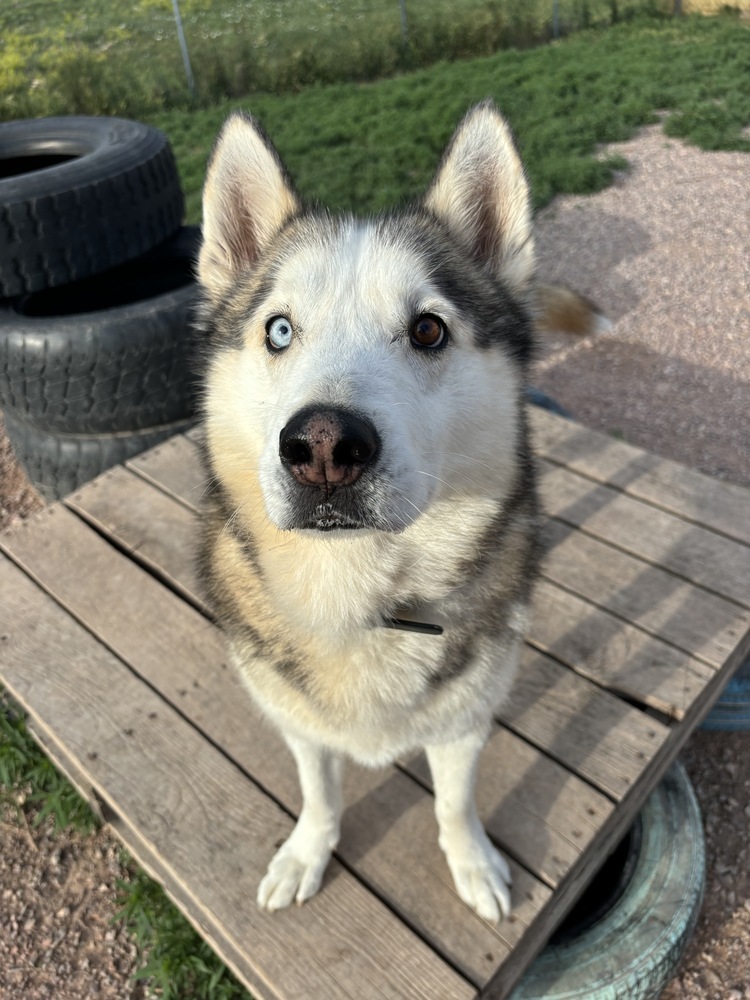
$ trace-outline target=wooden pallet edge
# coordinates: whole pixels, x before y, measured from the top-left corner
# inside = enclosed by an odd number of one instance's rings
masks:
[[[515,952],[511,954],[497,973],[480,992],[481,1000],[503,1000],[520,981],[524,973],[575,904],[602,864],[624,837],[653,790],[676,760],[695,729],[711,709],[739,664],[750,649],[750,633],[748,633],[724,666],[709,683],[710,696],[698,706],[694,706],[690,716],[680,724],[672,726],[667,739],[644,769],[642,778],[630,791],[602,825],[596,850],[591,849],[583,855],[542,910],[527,934],[526,944],[533,959],[521,962]]]

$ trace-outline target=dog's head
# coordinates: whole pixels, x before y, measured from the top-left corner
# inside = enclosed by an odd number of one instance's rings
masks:
[[[424,198],[406,211],[364,220],[312,210],[302,203],[270,141],[252,118],[236,113],[226,123],[211,158],[204,193],[204,239],[198,267],[211,346],[206,382],[205,411],[209,448],[216,471],[236,506],[257,517],[262,498],[263,514],[280,529],[372,529],[401,532],[441,500],[458,507],[462,498],[501,498],[508,490],[518,433],[520,399],[530,347],[529,324],[523,304],[532,277],[533,261],[528,186],[506,122],[488,101],[473,109],[459,126]]]

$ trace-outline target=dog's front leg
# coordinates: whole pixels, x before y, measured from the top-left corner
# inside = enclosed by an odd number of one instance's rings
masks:
[[[286,740],[296,760],[303,799],[302,810],[292,833],[273,858],[258,890],[257,901],[260,906],[272,911],[288,906],[293,900],[300,904],[317,892],[326,867],[339,838],[342,809],[341,775],[342,763],[340,756],[316,744],[301,738],[286,735]]]
[[[432,775],[435,794],[435,808],[439,829],[439,843],[446,857],[458,894],[486,920],[494,922],[509,915],[511,906],[510,893],[511,876],[508,864],[490,841],[478,817],[474,796],[478,757],[486,741],[486,732],[470,734],[456,742],[425,747]]]

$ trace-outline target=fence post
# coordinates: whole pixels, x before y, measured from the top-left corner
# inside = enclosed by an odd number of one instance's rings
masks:
[[[553,38],[559,38],[560,34],[559,4],[559,0],[553,0],[552,23],[552,30]]]
[[[195,83],[192,71],[187,47],[183,29],[178,0],[172,0],[173,7],[179,42],[182,54],[188,87],[192,96],[195,96]]]
[[[403,45],[405,53],[409,53],[409,42],[407,17],[406,0],[399,0]]]

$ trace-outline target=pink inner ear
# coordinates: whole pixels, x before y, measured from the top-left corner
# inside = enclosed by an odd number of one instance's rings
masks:
[[[501,240],[501,233],[499,229],[499,221],[493,205],[494,192],[492,184],[486,180],[476,192],[479,208],[473,221],[474,231],[473,238],[475,258],[481,261],[493,261],[500,250]]]
[[[259,252],[258,235],[251,216],[243,204],[241,197],[241,192],[238,185],[234,185],[225,209],[225,216],[222,222],[222,237],[227,249],[231,266],[236,269],[241,268],[255,261]]]

